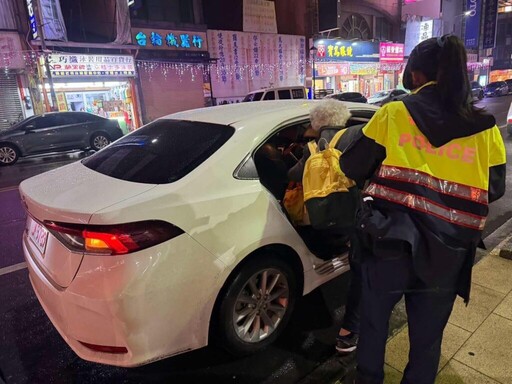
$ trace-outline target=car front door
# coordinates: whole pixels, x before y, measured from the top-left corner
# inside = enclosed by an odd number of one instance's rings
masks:
[[[56,114],[49,114],[36,117],[24,126],[25,134],[23,138],[23,143],[27,154],[33,154],[47,152],[51,152],[59,148],[58,129],[59,122]]]
[[[60,149],[80,149],[88,147],[88,125],[93,123],[87,120],[85,113],[71,113],[64,113],[59,116],[60,124],[58,128],[59,140]]]

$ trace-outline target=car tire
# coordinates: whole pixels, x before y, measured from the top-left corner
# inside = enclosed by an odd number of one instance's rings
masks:
[[[98,151],[110,144],[111,141],[109,136],[106,134],[102,132],[96,132],[91,136],[90,143],[91,147],[93,150]]]
[[[286,262],[269,254],[264,253],[242,265],[242,266],[231,279],[219,298],[215,317],[213,338],[215,343],[233,355],[247,355],[260,351],[275,341],[285,328],[291,316],[297,299],[298,291],[297,279],[293,270]],[[262,294],[261,287],[273,288]]]
[[[9,144],[0,144],[0,166],[5,166],[12,165],[16,163],[19,157],[19,152],[18,148],[13,145]]]

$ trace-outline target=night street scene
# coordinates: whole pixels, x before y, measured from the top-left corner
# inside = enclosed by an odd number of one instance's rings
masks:
[[[0,0],[0,384],[136,383],[315,384],[512,384],[512,19],[512,0]]]

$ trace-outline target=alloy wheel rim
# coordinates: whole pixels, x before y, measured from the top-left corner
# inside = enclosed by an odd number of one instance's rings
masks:
[[[107,146],[109,143],[108,139],[104,136],[98,136],[94,138],[94,146],[101,149]]]
[[[13,148],[7,147],[1,147],[0,150],[0,162],[6,164],[12,163],[15,159],[16,157],[16,153]]]
[[[250,343],[257,343],[267,338],[276,330],[283,318],[288,308],[290,291],[288,282],[286,277],[281,271],[271,268],[260,271],[255,274],[245,283],[236,300],[233,315],[233,323],[237,336],[244,341]]]

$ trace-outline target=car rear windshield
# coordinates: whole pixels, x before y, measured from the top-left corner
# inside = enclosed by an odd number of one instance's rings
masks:
[[[91,169],[111,177],[134,182],[154,184],[162,184],[171,183],[185,176],[207,159],[225,143],[234,133],[233,127],[208,123],[177,120],[162,119],[153,122],[122,138],[110,146],[82,161],[84,165]]]

